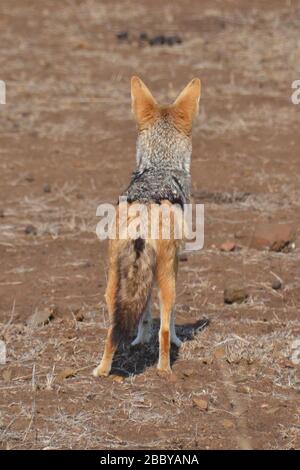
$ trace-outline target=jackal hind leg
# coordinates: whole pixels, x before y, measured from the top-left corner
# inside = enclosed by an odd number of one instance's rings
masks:
[[[118,345],[114,344],[112,340],[112,335],[113,329],[111,325],[108,330],[107,336],[105,344],[104,351],[100,364],[93,370],[93,374],[95,377],[102,376],[108,376],[110,372],[114,354],[116,350]],[[113,318],[114,305],[117,293],[117,273],[116,269],[110,269],[107,287],[105,296],[109,315],[111,322]]]
[[[159,334],[159,355],[158,370],[162,372],[171,372],[170,361],[170,351],[171,329],[170,330],[172,312],[175,301],[175,278],[173,266],[165,266],[158,270],[157,280],[159,291],[161,320]]]

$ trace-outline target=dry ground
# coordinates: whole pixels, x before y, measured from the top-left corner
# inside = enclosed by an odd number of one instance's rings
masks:
[[[290,449],[300,447],[300,368],[291,360],[292,342],[300,336],[299,159],[299,106],[291,105],[291,82],[300,78],[299,1],[183,1],[177,2],[69,0],[65,1],[2,0],[0,8],[0,78],[7,83],[7,104],[0,107],[0,263],[0,337],[7,345],[7,364],[0,366],[0,446],[4,449],[72,448],[137,448],[184,449],[239,448]],[[203,87],[200,116],[195,127],[192,171],[194,195],[201,201],[201,192],[208,192],[204,249],[181,261],[177,303],[178,334],[186,340],[180,351],[172,350],[174,375],[170,382],[156,375],[157,341],[145,348],[121,349],[114,365],[114,377],[98,381],[90,375],[101,354],[108,320],[103,297],[106,280],[106,245],[95,238],[96,208],[100,202],[115,201],[121,189],[127,186],[135,157],[135,129],[130,112],[129,78],[134,72],[142,76],[159,99],[172,100],[192,76],[201,76]],[[292,221],[297,227],[295,249],[287,254],[249,249],[249,240],[255,221]],[[137,40],[140,32],[181,35],[183,43],[173,46],[142,47]],[[246,304],[225,305],[222,297],[225,284],[236,280],[251,293]],[[45,326],[33,327],[25,323],[30,316],[54,305],[54,318]],[[230,253],[221,252],[217,246],[227,239],[235,239],[242,250]],[[248,197],[226,203],[218,194],[250,193]],[[277,275],[284,281],[284,288],[275,292],[270,286]],[[118,40],[115,34],[128,30],[130,42]],[[34,233],[24,233],[29,224]]]

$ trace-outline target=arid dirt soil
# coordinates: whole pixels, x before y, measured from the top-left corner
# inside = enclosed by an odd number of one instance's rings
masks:
[[[300,140],[299,127],[300,107],[291,103],[291,83],[300,77],[300,1],[183,1],[177,2],[69,0],[61,1],[3,0],[0,7],[0,79],[7,83],[7,105],[0,105],[0,339],[6,343],[7,363],[0,366],[0,447],[4,449],[121,449],[291,449],[300,447],[300,373],[293,346],[300,335],[299,223],[300,219],[299,152]],[[101,357],[108,320],[104,299],[107,263],[107,245],[96,238],[96,207],[101,202],[115,202],[121,190],[126,188],[135,163],[135,127],[130,110],[130,75],[139,74],[160,101],[171,101],[194,75],[202,79],[200,114],[194,129],[192,176],[195,201],[205,203],[205,249],[189,254],[180,264],[176,313],[179,337],[186,340],[180,350],[172,350],[174,376],[168,379],[156,375],[158,319],[151,345],[133,348],[122,347],[117,356],[111,378],[95,380],[90,373]],[[259,222],[293,222],[297,235],[289,250],[278,252],[248,248],[255,225]],[[224,288],[235,282],[250,294],[245,303],[224,304]],[[159,34],[180,36],[181,44],[153,46],[138,40],[143,31],[152,37]],[[50,322],[37,326],[28,320],[36,315],[52,311]],[[230,239],[240,248],[232,252],[222,252],[219,246]],[[279,277],[284,282],[280,290],[274,290],[271,284]],[[158,318],[158,305],[154,298],[154,316]]]

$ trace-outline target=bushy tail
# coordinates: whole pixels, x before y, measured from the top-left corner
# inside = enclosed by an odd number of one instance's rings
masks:
[[[152,287],[155,266],[156,256],[154,248],[142,238],[138,238],[135,240],[128,240],[119,255],[118,260],[118,285],[113,316],[113,321],[112,342],[116,345],[121,341],[127,340],[137,325],[145,308],[150,296]]]

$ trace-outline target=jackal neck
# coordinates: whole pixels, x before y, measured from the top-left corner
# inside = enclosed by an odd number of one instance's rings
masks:
[[[174,170],[183,171],[189,174],[192,148],[191,138],[181,133],[171,125],[168,119],[160,119],[149,128],[140,132],[137,141],[137,150],[136,154],[137,170],[142,171],[145,169],[154,168],[162,172]]]

